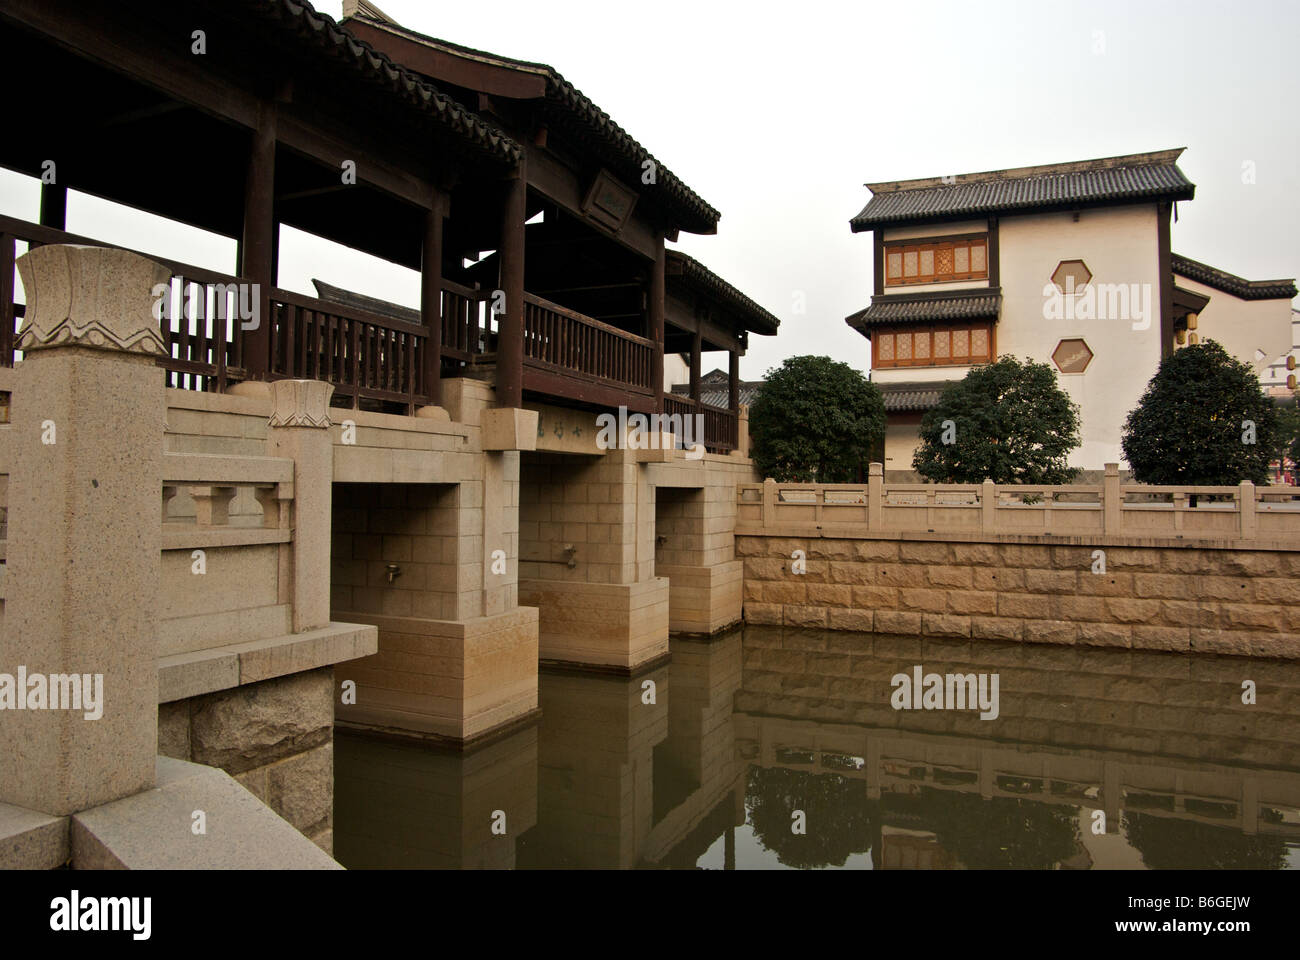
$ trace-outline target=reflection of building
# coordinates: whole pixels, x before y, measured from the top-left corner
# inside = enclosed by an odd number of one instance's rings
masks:
[[[853,232],[873,232],[874,294],[870,305],[846,319],[871,342],[871,377],[884,393],[888,416],[885,469],[910,470],[922,412],[936,405],[941,387],[963,377],[973,366],[1009,354],[1054,364],[1061,387],[1081,406],[1081,446],[1071,458],[1075,464],[1092,470],[1122,459],[1119,432],[1161,359],[1181,344],[1209,336],[1256,369],[1289,346],[1289,300],[1297,294],[1292,280],[1248,281],[1172,253],[1169,242],[1172,204],[1192,199],[1195,188],[1176,165],[1180,150],[937,178],[868,184],[873,198],[851,222]]]
[[[955,869],[958,865],[948,852],[941,846],[936,835],[930,832],[910,830],[886,825],[881,827],[879,855],[873,857],[873,866],[877,869]]]
[[[1290,734],[1298,711],[1288,695],[1248,707],[1223,691],[1239,690],[1238,670],[1228,661],[1195,657],[1170,684],[1171,663],[1165,654],[1067,648],[941,644],[942,655],[918,637],[866,640],[860,652],[810,653],[807,631],[749,626],[745,631],[746,665],[734,721],[737,750],[753,767],[783,776],[752,777],[751,783],[769,781],[785,795],[836,798],[819,812],[819,821],[845,833],[857,830],[864,816],[873,819],[875,866],[916,865],[940,847],[953,862],[976,870],[993,866],[1110,868],[1164,862],[1267,866],[1300,843],[1300,779]],[[923,658],[927,671],[964,674],[1003,664],[999,719],[988,723],[965,711],[896,712],[889,707],[890,677]],[[1300,690],[1300,666],[1283,664],[1269,676],[1280,691]],[[1105,834],[1090,833],[1103,813]]]

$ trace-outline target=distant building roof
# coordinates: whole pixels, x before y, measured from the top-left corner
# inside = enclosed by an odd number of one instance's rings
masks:
[[[961,216],[1003,212],[1075,208],[1079,206],[1146,201],[1192,199],[1195,188],[1175,164],[1184,147],[1168,150],[1100,159],[922,179],[866,184],[874,195],[861,212],[850,221],[852,232],[871,230],[879,226],[910,221],[955,219]]]
[[[719,368],[700,377],[700,402],[716,407],[727,408],[729,403],[728,388],[728,374]],[[765,381],[740,381],[738,385],[738,404],[746,406],[751,405]],[[686,383],[672,386],[671,391],[673,395],[690,397],[690,384]]]
[[[739,314],[746,329],[765,336],[775,335],[781,320],[690,256],[677,250],[667,250],[666,283],[670,286],[684,284],[702,292],[706,295],[720,300]]]
[[[937,405],[943,389],[955,381],[923,381],[925,382],[875,383],[881,392],[886,412],[912,412],[929,410]]]
[[[335,286],[314,278],[312,282],[316,288],[319,299],[365,311],[380,316],[404,321],[418,325],[422,323],[421,312],[418,310]]]
[[[1294,279],[1283,279],[1251,281],[1180,255],[1172,253],[1171,260],[1173,272],[1180,276],[1200,282],[1210,287],[1230,294],[1244,300],[1279,299],[1292,299],[1298,294]]]
[[[846,324],[862,332],[872,326],[936,321],[940,320],[997,319],[1002,298],[997,287],[981,290],[933,294],[918,294],[875,297],[869,306],[846,318]]]

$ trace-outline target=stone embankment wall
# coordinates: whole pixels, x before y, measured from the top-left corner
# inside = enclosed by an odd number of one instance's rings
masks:
[[[897,539],[841,539],[736,536],[736,554],[744,563],[745,618],[748,623],[929,636],[1300,658],[1300,552],[1189,545],[1153,547],[1091,546]],[[793,573],[795,551],[803,551],[807,572]],[[1097,549],[1105,549],[1105,572],[1094,572]]]
[[[220,768],[233,776],[245,788],[328,853],[333,853],[333,668],[326,667],[159,705],[158,754]]]

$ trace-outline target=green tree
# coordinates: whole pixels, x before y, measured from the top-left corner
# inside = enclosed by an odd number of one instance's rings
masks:
[[[872,451],[884,437],[885,415],[881,391],[850,365],[822,356],[800,356],[787,359],[780,367],[770,370],[749,411],[749,424],[753,457],[763,476],[783,482],[851,482],[857,480]]]
[[[1278,412],[1249,366],[1229,355],[1218,343],[1209,340],[1179,349],[1163,360],[1136,407],[1126,418],[1120,446],[1139,483],[1195,485],[1234,485],[1244,480],[1267,484],[1269,464],[1277,449]]]
[[[1069,482],[1079,471],[1067,465],[1068,454],[1080,444],[1078,408],[1057,384],[1055,371],[1047,364],[1005,355],[993,363],[972,368],[963,379],[944,388],[937,405],[923,416],[920,429],[921,443],[914,456],[913,467],[931,482],[978,483],[987,478],[999,483],[1061,484]]]

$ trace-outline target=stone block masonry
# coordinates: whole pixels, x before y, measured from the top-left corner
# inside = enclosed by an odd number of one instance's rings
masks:
[[[1017,537],[1014,542],[951,542],[941,539],[736,536],[736,551],[744,566],[744,610],[747,623],[980,640],[1000,640],[1300,659],[1300,550],[1235,548],[1224,544],[1138,546],[1050,542],[1048,537]],[[802,551],[807,572],[793,573],[795,551]],[[1105,551],[1105,572],[1097,571],[1097,550]]]
[[[236,687],[160,705],[158,721],[158,755],[218,767],[328,853],[332,853],[333,801],[333,668],[328,667]]]

